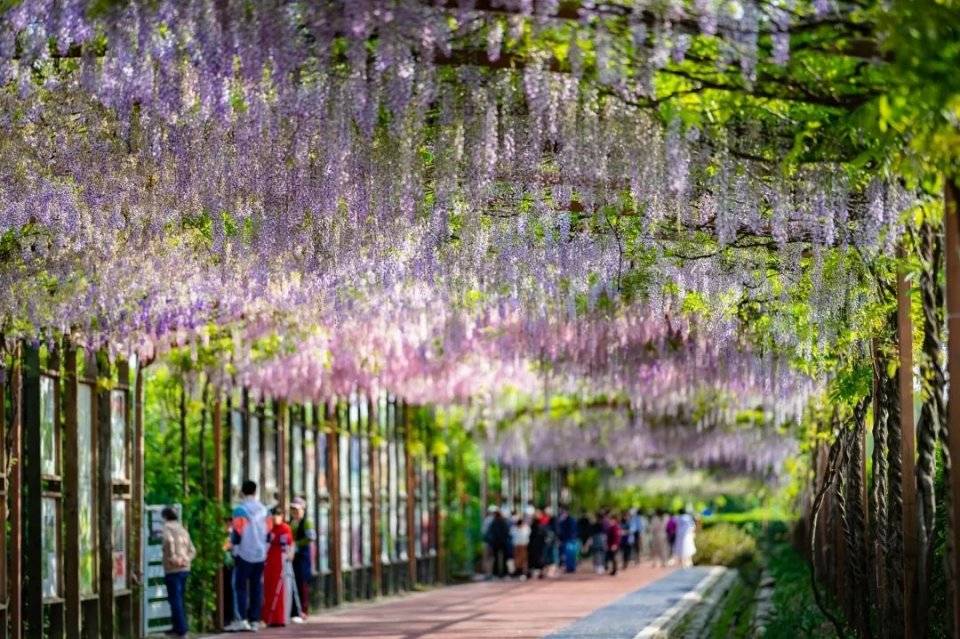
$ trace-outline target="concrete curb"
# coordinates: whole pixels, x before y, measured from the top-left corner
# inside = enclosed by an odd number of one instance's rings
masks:
[[[706,598],[706,594],[719,580],[731,571],[727,568],[718,566],[711,568],[707,575],[699,582],[695,588],[684,595],[672,606],[651,623],[635,635],[634,639],[667,639],[672,631],[683,621],[694,608],[704,602]]]

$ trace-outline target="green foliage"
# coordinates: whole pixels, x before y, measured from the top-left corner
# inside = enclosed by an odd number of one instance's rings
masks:
[[[695,540],[697,550],[694,559],[694,563],[700,565],[721,565],[729,567],[739,567],[757,561],[757,543],[754,537],[737,526],[727,523],[719,523],[713,526],[699,531]]]
[[[214,629],[215,597],[211,587],[223,566],[226,510],[208,497],[212,494],[212,464],[213,454],[209,411],[204,410],[199,384],[188,384],[184,404],[186,408],[187,486],[182,485],[180,426],[180,403],[184,385],[183,374],[176,366],[183,353],[175,353],[170,359],[145,369],[144,439],[145,451],[145,503],[152,505],[179,503],[183,505],[183,519],[197,550],[197,556],[191,567],[190,585],[187,590],[186,601],[191,627],[197,630]]]
[[[836,636],[835,630],[816,605],[811,587],[809,563],[791,546],[782,542],[766,548],[764,553],[768,569],[776,582],[773,597],[774,610],[772,618],[767,627],[767,637],[810,637],[827,638]]]

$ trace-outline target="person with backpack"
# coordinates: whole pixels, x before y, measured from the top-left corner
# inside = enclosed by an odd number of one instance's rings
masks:
[[[237,608],[234,612],[236,618],[225,630],[231,632],[257,630],[260,626],[263,598],[263,574],[267,551],[267,511],[257,498],[257,483],[251,480],[245,480],[241,488],[242,499],[233,512],[233,520],[231,528],[231,545],[235,561],[234,571],[234,590],[236,594]]]
[[[309,583],[312,578],[312,549],[317,537],[312,521],[306,515],[306,501],[299,497],[293,500],[291,504],[291,526],[293,530],[295,549],[293,565],[296,587],[291,616],[292,623],[301,623],[306,620],[309,602]]]
[[[190,573],[191,563],[196,556],[196,551],[188,532],[180,522],[176,510],[166,506],[161,513],[164,523],[162,533],[162,552],[165,584],[167,589],[167,598],[170,609],[172,626],[172,636],[183,638],[187,636],[187,620],[184,602],[186,581]]]

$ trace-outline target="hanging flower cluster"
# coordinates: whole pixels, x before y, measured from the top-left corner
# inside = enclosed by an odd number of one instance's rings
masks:
[[[0,313],[6,338],[70,333],[91,346],[109,344],[146,355],[203,338],[212,324],[234,332],[237,381],[274,395],[316,400],[383,387],[416,402],[460,402],[510,386],[526,393],[620,393],[665,415],[708,387],[743,396],[802,397],[786,365],[743,344],[733,319],[709,312],[696,322],[678,312],[675,299],[659,290],[664,283],[714,299],[723,293],[751,294],[745,278],[705,259],[703,268],[677,268],[661,248],[705,234],[734,247],[745,238],[771,238],[784,253],[854,245],[880,251],[894,238],[896,217],[910,196],[885,183],[851,184],[838,167],[822,165],[772,180],[768,166],[747,151],[766,143],[763,131],[750,132],[725,145],[674,119],[665,125],[638,100],[656,95],[656,70],[684,58],[694,37],[717,38],[725,59],[750,79],[761,56],[787,60],[791,16],[815,21],[840,8],[826,2],[789,11],[752,2],[665,2],[653,9],[611,4],[516,1],[424,2],[420,0],[256,3],[206,0],[110,3],[23,0],[0,17]],[[636,252],[650,253],[649,283],[636,299],[623,295]],[[266,358],[251,346],[269,335],[283,344]],[[537,42],[567,43],[563,60]],[[759,34],[772,34],[773,51],[761,51]]]

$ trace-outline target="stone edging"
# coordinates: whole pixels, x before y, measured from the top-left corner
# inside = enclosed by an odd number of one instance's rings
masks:
[[[699,582],[695,588],[684,595],[672,606],[662,614],[658,618],[635,635],[634,639],[664,639],[670,636],[671,630],[684,620],[694,607],[704,602],[706,593],[725,575],[731,570],[727,568],[719,566],[710,569],[709,573]]]

